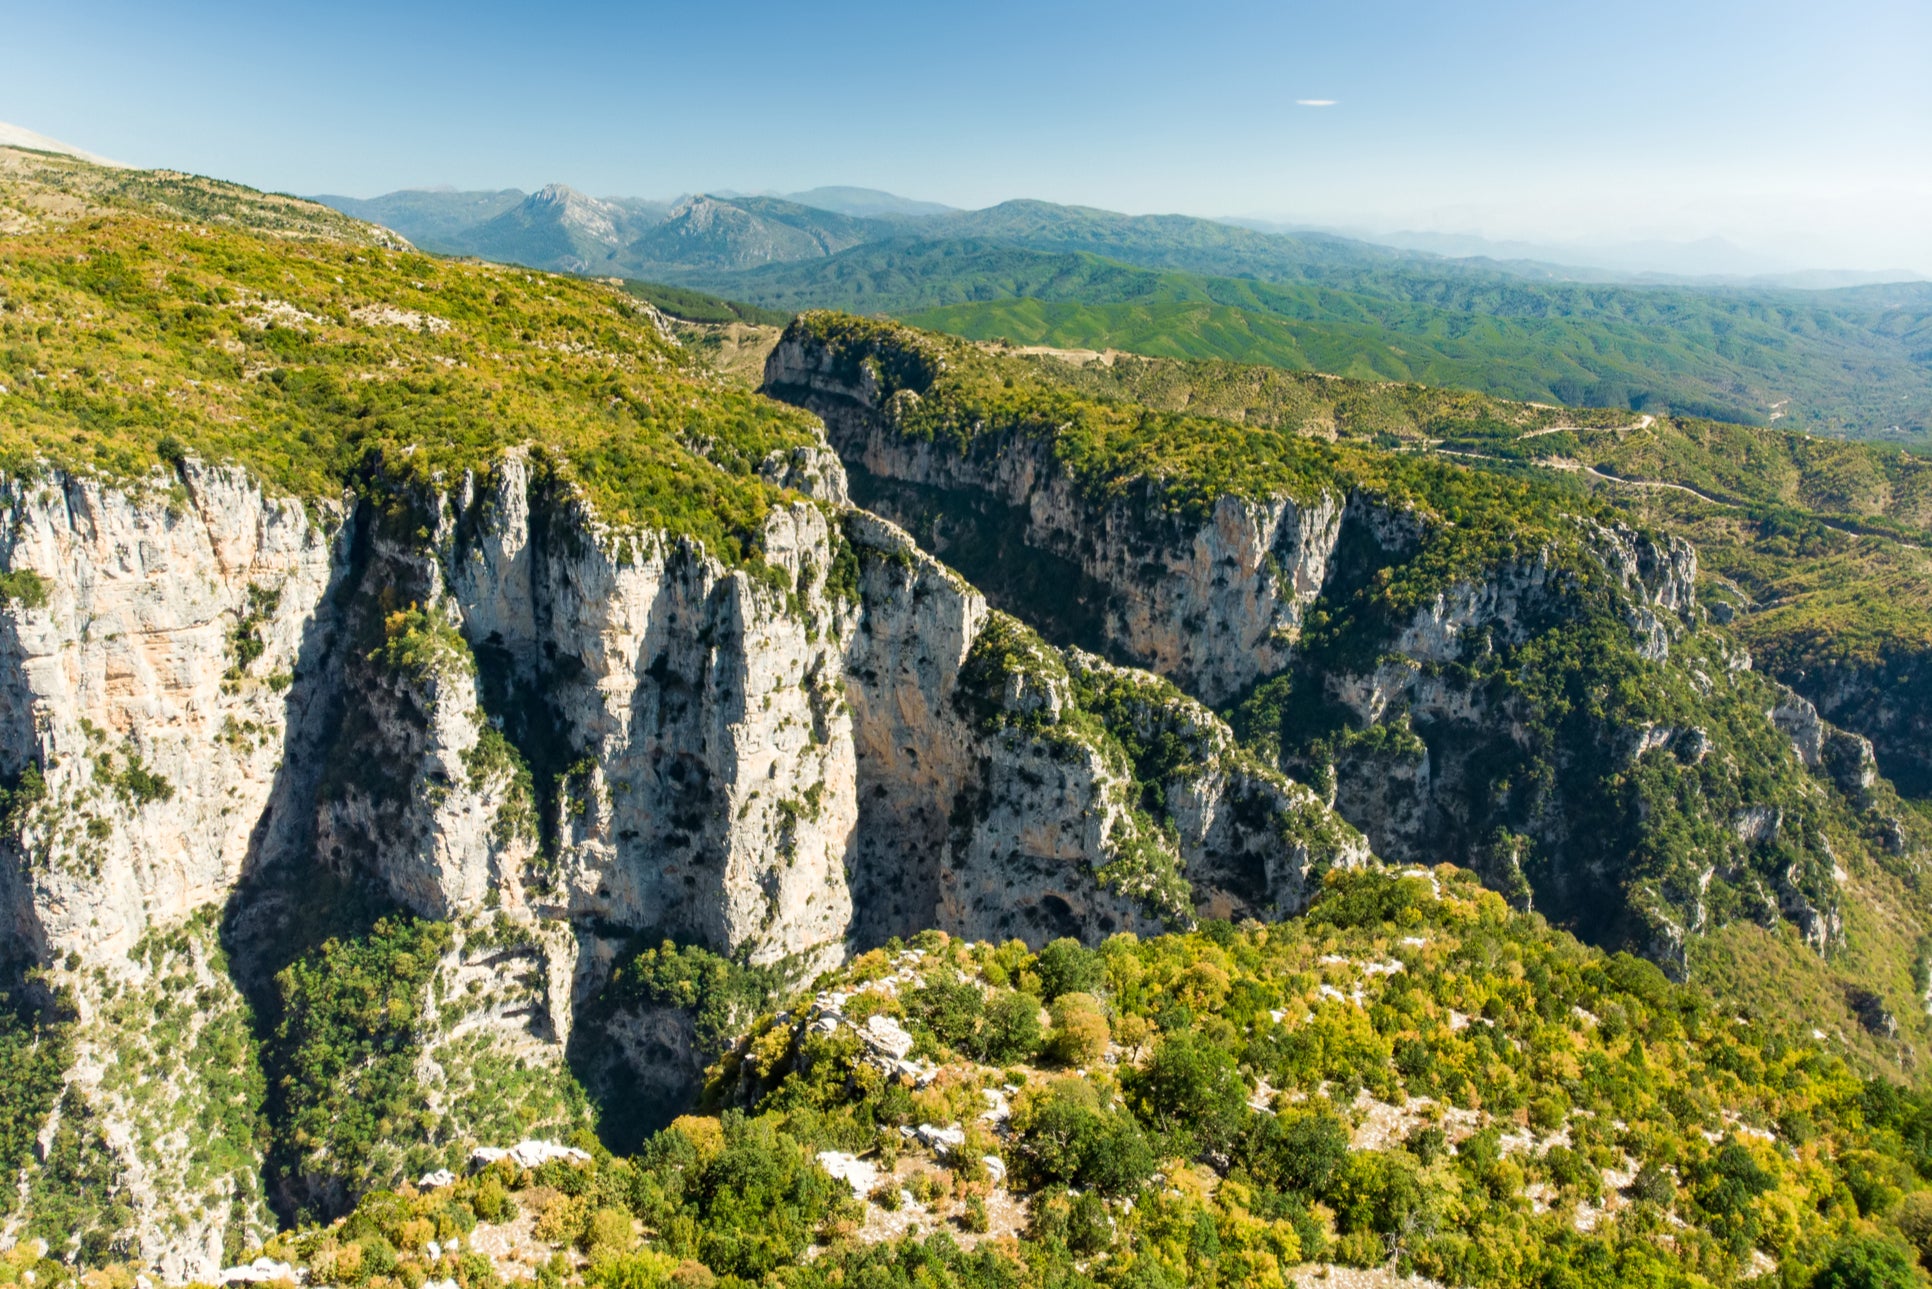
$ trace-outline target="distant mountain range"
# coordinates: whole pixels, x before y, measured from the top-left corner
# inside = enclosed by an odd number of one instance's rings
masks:
[[[1343,228],[1326,228],[1239,218],[1227,221],[1266,232],[1326,232],[1396,248],[1461,259],[1497,262],[1520,274],[1569,281],[1673,285],[1731,285],[1823,289],[1926,279],[1925,273],[1905,268],[1882,270],[1802,269],[1745,249],[1717,236],[1681,241],[1657,239],[1623,242],[1541,242],[1518,239],[1496,239],[1473,234],[1407,230],[1375,232]]]
[[[964,211],[861,188],[822,188],[787,196],[696,194],[665,201],[590,197],[557,183],[534,193],[415,190],[364,200],[327,196],[318,200],[394,230],[426,249],[578,274],[662,283],[785,311],[826,307],[897,316],[973,338],[1252,362],[1373,379],[1426,381],[1530,400],[1681,412],[1932,445],[1932,282],[1840,286],[1836,281],[1659,279],[1505,257],[1533,247],[1496,243],[1485,258],[1451,256],[1310,230],[1285,231],[1185,216],[1136,216],[1025,199]]]

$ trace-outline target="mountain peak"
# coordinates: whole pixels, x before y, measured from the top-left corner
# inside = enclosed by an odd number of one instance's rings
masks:
[[[574,231],[601,242],[615,244],[620,241],[617,225],[623,214],[622,209],[610,203],[586,195],[562,183],[550,183],[541,188],[524,203],[530,213],[555,219]]]

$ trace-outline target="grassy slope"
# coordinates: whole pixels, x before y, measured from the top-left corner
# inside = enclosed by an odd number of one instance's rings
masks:
[[[423,477],[483,466],[510,445],[540,443],[610,523],[694,535],[727,560],[748,557],[773,492],[754,473],[767,452],[813,441],[808,418],[748,393],[719,388],[618,291],[604,285],[501,267],[445,262],[384,245],[373,231],[306,203],[287,202],[263,238],[233,226],[257,223],[265,199],[214,184],[193,189],[192,225],[168,218],[139,183],[111,185],[84,168],[39,163],[35,174],[5,173],[0,202],[42,214],[22,233],[0,242],[0,384],[0,462],[18,471],[41,459],[124,478],[147,474],[166,451],[241,462],[275,488],[306,496],[334,495],[373,464]],[[60,186],[96,186],[60,210]]]

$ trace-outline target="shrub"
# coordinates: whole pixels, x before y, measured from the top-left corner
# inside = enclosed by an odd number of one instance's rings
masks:
[[[1922,1263],[1932,1257],[1932,1191],[1915,1191],[1905,1197],[1893,1213],[1893,1221],[1907,1241],[1917,1252]]]
[[[1276,1189],[1319,1197],[1325,1193],[1332,1178],[1349,1156],[1350,1133],[1346,1125],[1333,1114],[1323,1110],[1291,1110],[1278,1116],[1256,1116],[1243,1144],[1243,1156],[1249,1171],[1257,1180]]]
[[[1110,1037],[1109,1027],[1098,1000],[1088,993],[1072,992],[1059,995],[1050,1006],[1054,1028],[1045,1045],[1047,1054],[1066,1067],[1084,1067],[1098,1062],[1106,1050]]]
[[[1088,1190],[1072,1199],[1067,1216],[1067,1243],[1070,1250],[1077,1254],[1088,1255],[1106,1249],[1113,1241],[1112,1223],[1100,1194]]]
[[[1117,1110],[1103,1109],[1093,1088],[1079,1079],[1057,1079],[1014,1113],[1029,1166],[1039,1180],[1092,1188],[1105,1194],[1122,1195],[1134,1193],[1154,1168],[1154,1152],[1133,1117]]]
[[[538,1239],[559,1244],[576,1242],[584,1232],[587,1216],[586,1207],[581,1198],[553,1193],[542,1197],[537,1219],[533,1227],[533,1233]]]
[[[1146,1066],[1129,1074],[1124,1081],[1132,1105],[1143,1122],[1176,1140],[1177,1146],[1187,1151],[1226,1152],[1234,1143],[1249,1119],[1245,1084],[1231,1053],[1187,1031],[1168,1034],[1158,1043]]]
[[[586,1253],[594,1259],[612,1257],[626,1252],[634,1242],[631,1214],[627,1211],[605,1206],[592,1212],[582,1228],[581,1243]]]
[[[1034,968],[1041,983],[1042,997],[1050,1003],[1063,994],[1077,992],[1091,994],[1097,993],[1105,979],[1106,964],[1101,955],[1084,947],[1079,941],[1069,938],[1053,940],[1039,952]]]
[[[1346,1232],[1369,1230],[1388,1235],[1403,1229],[1427,1200],[1415,1158],[1405,1152],[1366,1150],[1350,1153],[1327,1190],[1341,1229]]]
[[[985,1009],[985,995],[977,984],[961,980],[936,980],[910,992],[906,1000],[912,1016],[927,1025],[942,1043],[960,1052],[975,1054],[980,1050],[980,1031]]]
[[[676,1278],[683,1266],[676,1259],[660,1252],[646,1248],[604,1257],[594,1257],[584,1276],[584,1284],[600,1289],[661,1289],[665,1286],[679,1284],[681,1289],[692,1284],[688,1279],[680,1283]]]
[[[1643,1164],[1627,1190],[1633,1200],[1649,1203],[1666,1209],[1674,1202],[1676,1195],[1676,1181],[1667,1169],[1653,1162]]]
[[[49,597],[48,587],[44,579],[32,569],[18,569],[0,575],[0,605],[16,604],[29,609],[37,609],[45,606]]]
[[[1039,1020],[1040,1000],[1031,994],[1008,991],[996,994],[987,1002],[979,1046],[979,1058],[990,1063],[1003,1065],[1029,1060],[1038,1053],[1042,1040],[1042,1030]]]
[[[487,1176],[480,1184],[471,1200],[471,1207],[479,1220],[494,1224],[506,1222],[512,1219],[516,1212],[516,1207],[507,1190],[496,1176]]]
[[[1832,1252],[1811,1283],[1811,1289],[1916,1289],[1922,1282],[1907,1251],[1894,1242],[1874,1236],[1857,1235],[1844,1240]]]

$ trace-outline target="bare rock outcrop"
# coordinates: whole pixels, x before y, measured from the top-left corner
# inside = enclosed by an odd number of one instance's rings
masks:
[[[0,541],[0,785],[7,789],[0,890],[4,950],[73,1026],[76,1058],[45,1129],[125,1181],[131,1248],[176,1279],[214,1274],[226,1246],[267,1222],[258,1143],[184,1137],[125,1091],[130,1071],[165,1082],[181,1107],[251,1079],[149,1039],[152,1021],[124,1009],[164,979],[200,978],[229,1052],[260,1060],[245,1003],[328,922],[316,891],[374,890],[378,902],[449,926],[427,974],[414,1076],[426,1118],[456,1144],[497,1124],[483,1071],[513,1068],[544,1107],[564,1105],[571,1052],[600,1045],[667,1090],[684,1085],[692,1042],[641,1011],[589,1007],[636,934],[647,930],[801,976],[893,935],[934,927],[977,938],[1044,940],[1187,924],[1199,913],[1281,915],[1303,906],[1323,868],[1364,861],[1367,847],[1311,793],[1241,753],[1219,718],[1155,678],[1051,647],[1003,615],[894,525],[843,505],[843,470],[826,449],[767,464],[791,493],[766,512],[753,558],[730,566],[687,537],[610,529],[537,459],[517,452],[446,484],[372,482],[361,498],[308,506],[269,495],[240,471],[190,461],[133,486],[49,471],[6,479]],[[336,1207],[350,1198],[326,1157],[305,1155],[279,1181],[285,1201]],[[1158,729],[1195,749],[1184,767],[1135,760]],[[196,1149],[257,1163],[189,1184]],[[384,1142],[358,1168],[400,1178],[413,1155]]]

